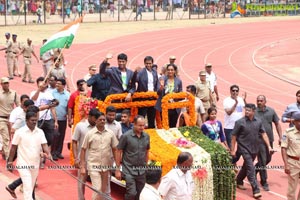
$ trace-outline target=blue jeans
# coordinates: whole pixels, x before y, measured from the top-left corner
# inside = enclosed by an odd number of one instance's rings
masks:
[[[226,141],[228,145],[228,146],[231,150],[231,138],[233,129],[226,129],[224,128],[225,135],[226,137]]]

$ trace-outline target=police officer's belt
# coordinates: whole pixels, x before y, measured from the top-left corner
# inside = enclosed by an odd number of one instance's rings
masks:
[[[288,155],[288,157],[294,160],[295,160],[299,161],[300,159],[299,157],[292,156]]]

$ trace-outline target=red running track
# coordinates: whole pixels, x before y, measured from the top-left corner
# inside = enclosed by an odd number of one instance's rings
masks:
[[[203,69],[204,63],[209,62],[213,64],[213,69],[218,77],[218,89],[221,97],[217,107],[222,108],[222,100],[229,95],[229,86],[237,83],[241,89],[240,93],[247,92],[247,102],[255,103],[256,95],[261,94],[266,95],[268,105],[274,108],[280,117],[287,105],[295,101],[295,94],[299,87],[282,79],[297,80],[300,74],[300,70],[289,70],[284,67],[287,65],[271,65],[262,58],[261,53],[267,56],[270,51],[265,49],[280,41],[292,41],[299,38],[300,28],[300,21],[292,20],[290,21],[266,22],[223,25],[217,24],[199,27],[147,32],[121,37],[94,44],[74,44],[71,49],[65,51],[65,57],[68,62],[66,67],[74,89],[76,80],[83,77],[87,72],[87,68],[91,63],[99,64],[109,50],[116,55],[121,52],[128,54],[128,67],[132,69],[138,66],[143,66],[143,60],[145,56],[150,55],[154,57],[155,63],[161,66],[168,62],[168,57],[174,54],[177,58],[176,62],[180,67],[180,77],[183,81],[184,85],[193,84],[198,77],[198,72]],[[76,199],[76,182],[60,171],[47,169],[40,172],[38,193],[47,200],[54,199]],[[282,169],[269,169],[268,173],[271,192],[262,191],[262,199],[271,200],[277,200],[286,199],[287,177]],[[296,52],[299,47],[288,42],[282,45],[280,56],[280,63],[285,63],[291,67],[299,67],[299,56],[287,56],[286,49]],[[11,82],[11,87],[15,89],[20,93],[29,93],[37,87],[33,85],[22,83],[20,78]],[[239,200],[253,199],[250,185],[246,183],[247,191],[241,191],[237,189],[237,196]],[[270,166],[283,166],[280,154],[280,147],[274,146],[279,152],[274,155]],[[41,73],[41,68],[39,64],[33,64],[33,77],[38,77]],[[223,110],[219,109],[218,119],[223,120]],[[4,59],[0,59],[0,65],[5,66]],[[68,164],[66,159],[58,162],[62,164]],[[116,64],[116,57],[111,62],[112,66]],[[64,156],[68,158],[68,153],[65,149]],[[272,74],[267,70],[261,69],[272,69]],[[276,144],[279,137],[275,136]],[[87,193],[88,199],[90,198],[90,192]],[[282,123],[284,129],[288,126]],[[69,135],[65,141],[69,141]],[[5,74],[2,69],[1,75]],[[0,166],[4,166],[3,161]],[[0,190],[2,195],[2,186]],[[290,45],[287,49],[286,45]]]

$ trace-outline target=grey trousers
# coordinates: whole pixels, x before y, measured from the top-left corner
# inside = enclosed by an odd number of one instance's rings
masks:
[[[139,200],[139,197],[141,192],[144,187],[146,179],[145,176],[145,174],[141,175],[134,176],[130,174],[125,174],[126,187],[125,200]]]
[[[253,194],[260,192],[260,190],[258,186],[255,174],[255,168],[253,162],[255,160],[256,154],[252,154],[244,152],[242,152],[242,156],[244,160],[244,162],[242,167],[238,174],[236,179],[238,185],[243,185],[243,181],[247,175],[247,177],[249,182],[250,182],[253,192]]]

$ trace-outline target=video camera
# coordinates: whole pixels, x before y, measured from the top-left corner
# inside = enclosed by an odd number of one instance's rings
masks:
[[[59,101],[57,99],[53,99],[50,101],[49,102],[47,105],[49,105],[49,107],[55,107],[59,105]]]

